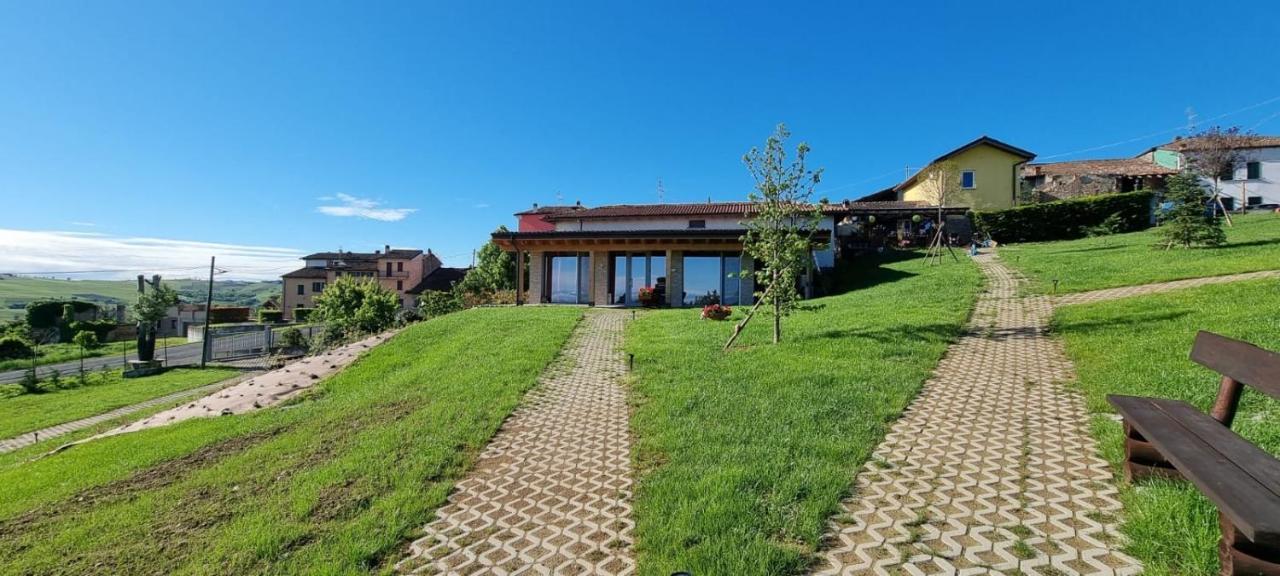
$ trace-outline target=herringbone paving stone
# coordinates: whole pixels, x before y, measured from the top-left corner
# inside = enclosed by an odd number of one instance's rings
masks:
[[[1145,295],[1213,284],[1217,284],[1268,278],[1280,278],[1280,270],[1272,270],[1219,276],[1195,278],[1165,282],[1105,289],[1060,296],[1054,300],[1054,305],[1082,304],[1127,297]]]
[[[627,311],[591,310],[575,330],[557,362],[544,375],[478,458],[475,469],[457,485],[449,500],[426,527],[424,536],[412,544],[410,555],[396,566],[400,571],[421,574],[632,574],[635,568],[632,551],[630,444],[626,392],[620,382],[625,366],[619,350]]]
[[[980,297],[966,334],[949,349],[920,395],[893,427],[857,478],[854,492],[834,521],[818,574],[899,574],[928,575],[1010,574],[1057,575],[1139,573],[1140,564],[1118,550],[1122,544],[1116,528],[1120,508],[1110,468],[1097,454],[1081,397],[1062,383],[1073,378],[1073,369],[1058,343],[1044,332],[1053,308],[1047,297],[1017,298],[1018,277],[990,255],[976,257],[988,281],[987,291]]]

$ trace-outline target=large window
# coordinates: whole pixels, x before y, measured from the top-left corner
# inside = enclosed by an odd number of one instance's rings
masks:
[[[742,294],[740,273],[741,258],[739,253],[686,253],[683,260],[684,287],[683,304],[689,306],[703,306],[714,303],[736,305],[749,300]]]
[[[553,303],[588,303],[590,299],[589,289],[590,271],[590,258],[588,253],[572,253],[568,254],[551,254],[546,257],[546,271],[547,277],[545,283],[548,300]]]

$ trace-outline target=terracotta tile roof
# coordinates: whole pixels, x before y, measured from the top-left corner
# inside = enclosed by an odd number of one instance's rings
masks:
[[[516,216],[525,215],[547,215],[586,209],[579,204],[577,205],[562,205],[536,206],[531,209],[515,213]]]
[[[1077,176],[1082,175],[1121,176],[1152,176],[1177,174],[1178,170],[1162,166],[1150,161],[1138,157],[1128,159],[1105,159],[1058,162],[1027,165],[1022,172],[1024,177],[1059,175]]]
[[[885,210],[889,211],[912,210],[926,208],[934,208],[934,206],[926,202],[918,201],[876,200],[878,201],[855,201],[832,205],[835,207],[840,207],[847,211],[870,211]]]
[[[302,259],[309,260],[333,260],[356,261],[365,261],[376,260],[384,258],[405,259],[411,259],[423,253],[422,250],[412,249],[392,249],[385,252],[364,253],[352,252],[321,252],[312,254],[302,257]]]
[[[311,279],[318,278],[322,279],[327,277],[327,272],[324,268],[312,267],[305,267],[285,274],[281,277],[286,278]]]
[[[1235,141],[1235,148],[1257,148],[1280,147],[1280,136],[1246,135],[1238,135],[1231,138]],[[1193,137],[1177,139],[1164,145],[1159,146],[1155,148],[1180,152],[1193,151],[1200,147],[1200,140]]]
[[[748,202],[712,202],[708,203],[664,204],[629,204],[609,205],[549,215],[546,220],[569,220],[603,218],[661,217],[668,216],[744,216],[755,211],[755,204]],[[823,209],[829,213],[837,205],[829,205]]]

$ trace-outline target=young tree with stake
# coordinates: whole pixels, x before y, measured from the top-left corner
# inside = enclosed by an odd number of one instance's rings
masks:
[[[943,243],[942,241],[945,227],[944,208],[962,192],[959,166],[953,160],[945,160],[931,164],[922,170],[917,179],[920,183],[920,189],[924,200],[937,206],[936,233],[930,244],[926,254],[930,263],[941,262]]]
[[[757,304],[735,330],[726,347],[733,342],[761,304],[770,305],[773,313],[773,343],[780,343],[782,336],[781,318],[790,314],[800,297],[796,285],[802,273],[808,270],[813,244],[811,235],[821,220],[821,206],[811,201],[815,186],[820,182],[822,169],[811,170],[806,167],[806,157],[811,148],[804,142],[797,146],[794,160],[788,160],[784,142],[790,135],[784,124],[779,124],[762,149],[753,148],[742,158],[755,182],[754,190],[748,195],[755,211],[744,222],[746,232],[742,239],[744,254],[762,264],[753,272],[757,285],[765,288],[757,294]]]

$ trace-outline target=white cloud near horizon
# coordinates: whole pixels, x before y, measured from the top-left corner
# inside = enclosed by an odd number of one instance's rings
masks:
[[[336,201],[339,205],[324,205],[317,207],[317,211],[327,215],[341,217],[356,217],[388,222],[400,221],[418,209],[414,208],[389,208],[381,207],[382,203],[366,198],[362,198],[340,193],[333,197],[320,197],[321,201]]]
[[[279,279],[279,275],[302,266],[299,258],[305,254],[295,249],[156,238],[114,236],[98,233],[55,231],[37,231],[0,228],[0,273],[27,273],[84,279],[128,279],[140,274],[160,274],[167,278],[198,278],[207,276],[210,255],[216,257],[216,267],[229,271],[217,277],[221,280],[256,280]]]

